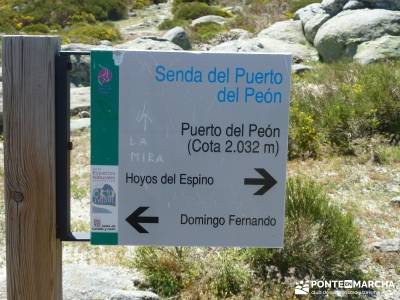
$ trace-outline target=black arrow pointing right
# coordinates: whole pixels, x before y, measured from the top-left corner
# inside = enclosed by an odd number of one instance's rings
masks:
[[[263,177],[261,178],[245,178],[244,181],[244,185],[262,185],[262,186],[258,191],[253,194],[256,195],[263,195],[277,183],[277,182],[265,169],[261,168],[255,168],[255,170]]]
[[[126,218],[126,221],[140,233],[148,233],[148,231],[142,226],[138,223],[159,223],[159,217],[141,216],[142,213],[146,211],[149,207],[138,207],[133,213]]]

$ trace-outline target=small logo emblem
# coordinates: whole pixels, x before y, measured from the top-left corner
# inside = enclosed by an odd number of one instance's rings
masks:
[[[112,71],[109,69],[101,65],[99,65],[100,69],[99,69],[97,77],[98,81],[98,83],[102,86],[105,84],[109,83],[112,79]]]
[[[92,199],[93,203],[99,205],[104,205],[115,206],[116,204],[116,194],[114,190],[111,185],[107,184],[103,184],[105,185],[101,188],[96,188],[93,190]]]
[[[97,228],[101,228],[101,224],[102,226],[101,221],[100,219],[99,219],[94,219],[94,227]]]
[[[344,287],[345,289],[349,289],[353,288],[353,280],[344,280]]]
[[[301,282],[296,282],[295,289],[295,295],[308,295],[309,293],[309,283],[308,281],[304,282],[305,281],[299,281]]]

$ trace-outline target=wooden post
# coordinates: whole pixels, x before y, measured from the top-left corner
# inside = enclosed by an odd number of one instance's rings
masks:
[[[6,224],[7,290],[8,300],[49,300],[62,298],[61,277],[61,242],[56,239],[55,160],[55,55],[59,50],[59,38],[47,36],[4,36],[3,41],[3,85],[4,107],[4,145]]]

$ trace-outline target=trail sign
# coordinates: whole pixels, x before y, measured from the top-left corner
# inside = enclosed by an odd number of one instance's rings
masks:
[[[207,53],[184,52],[122,51],[92,51],[91,56],[91,165],[91,244],[165,245],[283,247],[285,190],[291,65],[291,56],[283,54]]]

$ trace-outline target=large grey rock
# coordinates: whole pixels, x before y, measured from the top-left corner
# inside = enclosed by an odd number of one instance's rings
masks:
[[[206,44],[202,45],[200,45],[200,50],[208,51],[211,47],[230,41],[237,40],[247,40],[255,36],[251,33],[243,29],[242,29],[235,28],[228,31],[226,31],[222,32],[209,41],[210,45]]]
[[[183,50],[181,47],[175,44],[164,38],[152,37],[142,37],[131,41],[126,42],[122,44],[116,45],[115,48],[120,49],[126,49],[147,50]]]
[[[394,238],[392,239],[387,239],[376,242],[372,244],[371,243],[370,249],[373,250],[377,250],[383,252],[400,252],[400,238]]]
[[[283,41],[291,43],[295,43],[305,45],[309,44],[308,43],[303,33],[302,22],[298,20],[286,20],[288,21],[283,21],[275,23],[269,27],[261,31],[258,35],[258,37],[265,37],[269,38]]]
[[[309,42],[313,44],[315,36],[318,30],[331,16],[322,8],[320,3],[314,3],[307,6],[296,11],[294,18],[301,21],[303,28],[304,34],[306,38]]]
[[[321,3],[321,8],[325,10],[328,13],[332,15],[334,15],[338,14],[342,10],[344,6],[348,1],[349,0],[323,0]]]
[[[80,264],[79,265],[71,264],[63,264],[63,282],[64,300],[89,299],[116,299],[158,299],[155,294],[146,292],[140,293],[134,284],[143,281],[142,276],[137,272],[129,269],[118,267]],[[129,294],[132,298],[127,298]]]
[[[330,15],[326,13],[322,14],[318,14],[311,18],[304,26],[304,34],[306,38],[310,43],[314,44],[314,40],[317,33],[319,29],[324,23],[330,19]]]
[[[391,204],[391,205],[400,207],[400,196],[392,198],[390,202]]]
[[[215,23],[221,25],[225,24],[226,23],[226,19],[224,17],[213,15],[206,15],[208,16],[203,16],[196,19],[191,22],[191,26],[193,27],[196,26],[200,24],[209,23]]]
[[[99,40],[99,45],[104,46],[112,46],[112,42],[108,40],[101,40],[100,42]]]
[[[72,66],[71,72],[70,73],[70,77],[71,83],[75,84],[77,86],[89,86],[90,84],[90,58],[89,56],[77,55],[72,55],[70,58]]]
[[[80,111],[78,114],[79,118],[90,118],[90,112],[83,110],[84,111]]]
[[[361,9],[366,7],[366,3],[361,1],[355,0],[350,0],[344,5],[343,10],[350,10]]]
[[[367,64],[387,59],[400,59],[400,36],[395,36],[387,35],[382,37],[375,40],[362,43],[358,46],[356,54],[353,59],[362,64]]]
[[[124,292],[118,292],[113,295],[108,299],[112,300],[160,300],[159,296],[151,292],[147,291],[126,291]]]
[[[190,40],[187,34],[183,28],[178,26],[171,29],[164,34],[163,38],[164,38],[186,50],[187,50],[191,49],[191,45]]]
[[[69,51],[82,51],[101,50],[108,50],[113,48],[111,46],[103,45],[94,45],[78,43],[70,43],[72,44],[66,44],[61,46],[62,50]]]
[[[372,8],[376,8],[392,10],[400,10],[400,1],[398,0],[360,0],[365,3],[365,5]]]
[[[314,17],[315,15],[324,14],[327,12],[322,8],[320,3],[312,3],[300,9],[295,12],[294,17],[295,20],[300,20],[304,26],[310,19]]]
[[[292,73],[295,74],[303,74],[303,73],[311,71],[313,68],[310,66],[302,64],[293,64],[292,67]]]
[[[264,48],[263,44],[256,39],[246,39],[242,40],[234,40],[225,42],[215,46],[210,49],[210,52],[261,52],[265,49]]]
[[[78,112],[85,111],[89,111],[90,109],[90,87],[79,87],[75,88],[71,88],[70,99],[71,99],[70,103],[70,107],[71,115],[76,115],[80,113]]]
[[[258,37],[253,39],[243,40],[238,40],[226,42],[216,46],[210,49],[210,51],[215,52],[254,52],[277,53],[291,53],[293,57],[293,61],[297,62],[302,61],[318,61],[318,54],[316,50],[311,46],[283,41],[266,37]]]
[[[376,39],[386,34],[400,35],[400,12],[378,9],[371,10],[369,9],[362,9],[360,10],[351,10],[344,11],[329,20],[322,25],[315,36],[314,43],[321,57],[326,61],[332,61],[344,57],[354,57],[358,45],[364,42]]]
[[[227,34],[230,35],[230,40],[243,39],[248,39],[252,37],[253,35],[253,34],[246,30],[238,28],[235,28],[228,31]]]

